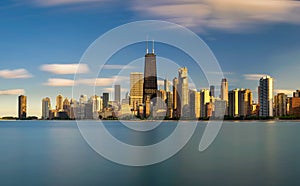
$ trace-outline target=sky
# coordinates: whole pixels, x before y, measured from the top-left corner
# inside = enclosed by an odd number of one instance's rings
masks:
[[[250,1],[238,0],[166,0],[154,1],[132,0],[127,1],[113,0],[30,0],[1,0],[0,5],[0,111],[0,117],[7,116],[17,116],[17,103],[18,95],[25,94],[28,98],[28,115],[41,117],[41,100],[45,97],[51,97],[53,108],[55,104],[55,97],[59,94],[71,98],[74,74],[88,74],[92,69],[86,64],[78,64],[82,56],[89,46],[101,35],[118,26],[135,21],[148,20],[158,20],[169,21],[186,27],[197,34],[208,46],[214,54],[229,82],[229,89],[240,88],[251,88],[256,99],[258,79],[267,74],[275,78],[275,93],[283,92],[291,95],[292,91],[299,89],[300,51],[300,1],[292,0],[254,0]],[[122,72],[120,82],[123,94],[128,90],[129,73],[132,71],[143,72],[143,58],[145,54],[145,43],[138,43],[121,50],[110,59],[111,65],[106,65],[106,72],[97,85],[97,94],[101,95],[103,91],[112,92],[112,83],[116,74]],[[173,47],[157,43],[155,49],[158,59],[158,75],[172,80],[177,74],[177,68],[189,64],[191,59],[187,56]],[[170,59],[181,64],[171,69],[167,68],[169,63],[167,59]],[[200,89],[209,86],[201,80],[195,88]],[[124,65],[131,62],[130,66],[123,69]],[[198,73],[193,69],[188,69],[192,73]],[[198,80],[204,77],[200,73]],[[110,99],[113,99],[112,93]]]

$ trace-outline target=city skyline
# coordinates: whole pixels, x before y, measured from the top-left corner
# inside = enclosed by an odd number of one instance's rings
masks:
[[[95,97],[95,96],[101,99],[102,108],[108,108],[108,102],[111,101],[121,105],[128,92],[130,96],[128,103],[138,113],[138,105],[145,104],[146,103],[144,85],[145,79],[150,78],[148,77],[155,78],[150,82],[160,82],[159,90],[156,83],[150,86],[151,88],[155,88],[155,92],[165,90],[163,91],[172,93],[172,112],[177,117],[184,117],[184,113],[190,116],[190,112],[195,112],[196,108],[191,108],[192,105],[199,108],[201,111],[199,114],[200,117],[205,117],[213,115],[207,113],[207,106],[212,107],[205,104],[212,103],[210,98],[218,98],[222,101],[226,102],[227,108],[225,111],[225,115],[234,116],[249,116],[251,112],[252,103],[255,104],[261,105],[258,112],[260,116],[266,116],[285,115],[281,110],[280,114],[273,114],[279,112],[274,104],[279,102],[283,102],[283,98],[279,101],[277,100],[278,96],[284,96],[289,99],[289,95],[283,92],[274,93],[274,79],[268,75],[262,76],[258,82],[257,100],[253,99],[253,94],[251,89],[238,88],[232,89],[228,89],[229,83],[226,77],[221,80],[219,95],[215,96],[215,89],[216,85],[210,85],[209,87],[199,88],[194,85],[191,86],[188,82],[189,77],[187,67],[178,68],[178,77],[174,77],[173,83],[167,79],[161,80],[157,80],[156,73],[156,56],[154,52],[154,48],[152,48],[152,53],[148,53],[148,41],[146,51],[144,69],[146,74],[153,74],[156,76],[144,76],[144,73],[138,72],[130,72],[130,88],[122,98],[121,93],[121,89],[122,85],[116,84],[113,85],[114,89],[109,92],[106,91],[98,93],[104,94],[100,97],[96,95],[81,95],[78,103],[87,102]],[[73,97],[68,100],[68,96],[63,97],[61,93],[56,96],[55,112],[61,112],[66,111],[65,105],[70,105],[69,101],[77,102]],[[26,118],[26,116],[36,116],[38,115],[27,115],[27,96],[21,94],[18,98],[18,118]],[[42,100],[41,113],[38,117],[46,119],[47,114],[45,113],[51,111],[51,99],[45,96]],[[199,105],[197,105],[198,99],[193,104],[190,100],[191,95],[194,100],[198,96],[200,99]],[[247,101],[247,105],[240,106],[240,101]],[[298,97],[294,95],[298,93],[298,89],[293,90],[293,97]],[[68,116],[70,116],[70,108],[67,108]],[[154,96],[149,96],[150,99],[156,97],[156,92]],[[188,106],[188,110],[184,110],[184,106]],[[5,117],[9,117],[12,115],[5,115]],[[286,112],[287,108],[282,108]],[[192,95],[194,90],[196,94]],[[91,96],[89,100],[87,96]],[[178,100],[180,96],[182,100]],[[287,104],[288,99],[284,103]],[[147,70],[152,68],[152,71]],[[155,68],[151,67],[153,64]],[[200,92],[199,96],[196,95]],[[175,82],[175,88],[173,85]],[[132,105],[137,105],[136,107]]]
[[[155,104],[158,109],[166,109],[165,117],[170,118],[208,118],[212,116],[218,118],[228,115],[230,117],[241,117],[258,116],[262,117],[285,116],[300,116],[300,90],[294,90],[293,97],[289,97],[284,93],[280,93],[274,94],[274,87],[273,78],[267,75],[260,78],[258,89],[258,101],[253,100],[253,94],[251,89],[238,88],[227,91],[221,91],[218,97],[213,96],[214,92],[214,88],[206,89],[192,89],[187,86],[183,86],[184,82],[183,78],[187,77],[189,71],[186,67],[178,69],[178,78],[182,79],[179,84],[173,84],[165,78],[164,85],[157,90],[157,96],[163,99],[167,107],[165,108]],[[131,78],[131,87],[130,92],[134,96],[127,95],[121,99],[115,96],[113,100],[109,98],[109,93],[103,92],[101,96],[94,95],[90,96],[82,94],[78,100],[71,98],[65,97],[61,94],[56,95],[55,106],[51,107],[51,98],[47,97],[42,99],[42,116],[37,118],[46,119],[64,118],[77,119],[96,119],[101,116],[100,112],[106,113],[105,109],[113,108],[112,113],[121,112],[115,116],[120,118],[123,113],[131,115],[146,117],[150,116],[150,110],[146,111],[147,104],[147,100],[143,101],[143,88],[144,78],[143,73],[134,72],[130,74]],[[27,113],[27,96],[21,94],[18,98],[18,119],[26,119]],[[224,81],[228,87],[228,80],[224,78],[220,82],[220,87],[224,87]],[[115,91],[120,91],[122,85],[115,85]],[[139,106],[143,106],[142,112],[148,112],[148,115],[141,114]],[[224,93],[229,95],[226,101],[224,99]],[[174,77],[173,82],[177,82],[177,77]],[[126,106],[127,112],[122,108]],[[223,112],[222,108],[226,110],[221,114],[218,112]],[[85,110],[82,116],[82,109]],[[30,119],[34,115],[29,115]],[[185,97],[186,92],[184,91],[189,91]],[[89,114],[86,112],[92,112]],[[86,110],[87,108],[91,111]]]
[[[300,31],[300,24],[298,11],[299,1],[285,1],[281,2],[269,1],[262,3],[258,1],[240,3],[236,1],[229,1],[227,6],[218,1],[193,2],[191,7],[191,1],[175,2],[163,1],[159,3],[155,2],[124,2],[106,3],[88,0],[84,2],[75,1],[51,0],[46,3],[41,1],[12,1],[4,0],[1,5],[1,16],[0,21],[5,25],[0,32],[2,54],[0,58],[1,65],[0,70],[0,102],[0,117],[9,115],[17,116],[17,96],[24,94],[28,96],[28,114],[41,116],[41,106],[40,102],[45,96],[54,97],[59,93],[63,93],[68,97],[72,97],[72,81],[77,64],[87,47],[99,36],[109,30],[122,24],[143,19],[156,19],[174,22],[185,26],[193,31],[201,37],[213,51],[229,82],[229,90],[242,87],[251,89],[254,93],[254,99],[257,100],[257,81],[263,75],[268,74],[275,78],[275,93],[284,92],[291,96],[292,92],[299,87],[297,79],[299,68],[300,39],[297,35]],[[126,57],[119,55],[106,67],[110,72],[123,67],[126,61],[130,61],[141,57],[145,44],[144,43],[132,46]],[[156,46],[157,56],[168,57],[179,63],[190,63],[189,59],[172,51],[167,47],[158,43]],[[88,73],[90,69],[87,65],[81,64],[79,73]],[[107,86],[101,86],[99,92],[109,91],[115,87]],[[233,7],[247,8],[247,15]],[[169,79],[177,76],[177,72],[167,75]],[[108,72],[106,78],[112,78],[113,73]],[[123,95],[129,90],[121,90]],[[190,68],[190,74],[196,73]],[[157,72],[165,77],[164,72]],[[202,11],[205,15],[196,14]],[[144,11],[140,11],[142,7],[147,9]],[[232,14],[237,15],[233,20]],[[201,87],[206,87],[204,82]],[[130,68],[141,68],[134,66]],[[270,7],[274,7],[271,12]],[[223,13],[215,14],[219,11]]]

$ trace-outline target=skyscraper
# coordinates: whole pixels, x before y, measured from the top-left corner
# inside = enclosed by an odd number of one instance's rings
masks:
[[[200,106],[201,104],[200,109],[200,117],[204,117],[203,118],[207,117],[207,113],[208,113],[206,108],[208,107],[206,105],[211,102],[210,101],[209,91],[210,90],[204,89],[200,91]]]
[[[221,87],[221,100],[227,101],[228,103],[228,82],[226,78],[224,78],[223,80],[222,78]]]
[[[228,103],[228,115],[234,117],[240,116],[239,115],[239,89],[233,89],[235,90],[231,90],[228,95],[229,100]]]
[[[149,96],[151,101],[151,99],[156,97],[157,95],[157,79],[156,60],[156,56],[154,52],[154,40],[153,42],[152,53],[149,53],[148,51],[148,47],[147,45],[147,49],[145,57],[144,70],[144,75],[143,94],[143,103],[145,103],[147,96]],[[148,41],[147,44],[148,46]]]
[[[118,105],[120,103],[121,97],[121,86],[119,85],[114,85],[114,91],[115,101]]]
[[[27,115],[27,97],[23,95],[20,95],[18,98],[18,117],[20,120],[25,119],[26,119]]]
[[[190,113],[191,118],[196,118],[194,119],[200,118],[200,92],[198,92],[194,90],[190,90]]]
[[[66,112],[67,115],[70,119],[70,113],[71,115],[70,111],[71,113],[71,108],[69,99],[66,97],[63,102],[63,111]]]
[[[56,110],[59,111],[63,111],[63,97],[60,93],[56,98]]]
[[[178,69],[178,87],[177,85],[178,93],[178,98],[179,98],[177,102],[177,106],[178,114],[183,115],[181,116],[186,116],[189,114],[188,111],[189,97],[188,80],[188,69],[185,67]]]
[[[273,116],[273,93],[274,89],[273,78],[269,76],[264,76],[266,77],[262,77],[259,81],[259,92],[260,106],[260,110],[259,115],[262,116],[266,117],[267,116]]]
[[[170,90],[170,81],[167,79],[165,79],[164,82],[164,90],[167,92],[171,91]]]
[[[296,90],[296,92],[293,92],[293,97],[300,97],[300,90]]]
[[[133,72],[131,73],[130,74],[130,99],[129,103],[134,110],[137,110],[137,107],[135,106],[143,104],[143,84],[144,80],[143,77],[143,73],[137,72]]]
[[[167,111],[167,117],[172,118],[173,116],[173,93],[171,92],[167,92],[166,95],[167,93],[166,97],[167,97],[166,101]]]
[[[87,95],[80,95],[79,101],[79,105],[77,106],[79,106],[77,110],[76,119],[85,119],[86,115],[86,107],[85,109],[88,100],[87,99]]]
[[[210,95],[211,97],[215,97],[215,86],[211,85],[210,88]]]
[[[108,108],[109,97],[109,93],[103,93],[103,98],[102,96],[103,102],[103,108]]]
[[[42,119],[49,119],[49,112],[51,109],[51,102],[50,98],[46,97],[47,98],[43,98],[42,101]]]
[[[176,76],[173,80],[173,111],[176,111],[177,109],[178,90],[177,88],[178,86],[178,80]]]
[[[252,99],[253,95],[250,89],[241,89],[239,92],[239,110],[238,108],[239,112],[239,116],[250,116],[252,113]]]
[[[289,104],[290,115],[297,116],[295,117],[300,117],[300,92],[298,89],[297,91],[293,93],[293,97],[292,98],[291,97],[289,102],[290,106]]]
[[[287,114],[287,101],[288,99],[286,94],[282,93],[277,93],[279,94],[275,95],[274,101],[275,105],[275,115],[278,116],[286,116]]]

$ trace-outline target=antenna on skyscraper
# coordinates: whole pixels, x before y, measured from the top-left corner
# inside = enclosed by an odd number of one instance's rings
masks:
[[[152,51],[153,55],[154,53],[154,41],[153,39]]]
[[[146,44],[146,54],[150,53],[149,52],[148,47],[148,37],[147,35]]]

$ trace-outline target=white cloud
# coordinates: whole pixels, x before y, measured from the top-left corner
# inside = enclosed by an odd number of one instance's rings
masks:
[[[26,69],[20,69],[10,70],[6,69],[4,70],[0,70],[0,77],[7,79],[22,79],[29,78],[33,77],[33,75],[29,73]]]
[[[265,74],[245,74],[243,75],[246,80],[250,80],[257,81],[261,78],[267,75]]]
[[[177,23],[197,30],[205,32],[205,30],[213,28],[225,30],[233,32],[250,31],[255,28],[261,28],[256,25],[268,23],[285,23],[300,24],[300,2],[293,0],[162,0],[158,1],[140,0],[133,0],[128,2],[125,2],[128,8],[135,12],[141,17],[147,19],[161,19]],[[29,0],[30,3],[36,6],[42,7],[71,6],[82,7],[87,6],[91,8],[95,7],[96,5],[105,6],[109,4],[119,4],[124,2],[117,0],[112,1],[104,0]]]
[[[39,68],[43,71],[49,72],[55,74],[82,74],[87,73],[89,72],[89,68],[87,64],[45,64],[43,65]]]
[[[135,67],[134,66],[126,65],[104,65],[103,68],[104,69],[116,70],[127,69],[134,69]]]
[[[235,32],[244,31],[248,31],[252,28],[261,23],[287,23],[300,24],[300,1],[282,0],[253,0],[249,1],[245,0],[169,0],[153,1],[135,0],[132,4],[132,8],[139,13],[140,16],[164,19],[189,27],[197,28],[201,30],[213,28],[226,30]]]
[[[276,89],[274,90],[276,94],[281,93],[282,93],[286,94],[290,96],[294,94],[292,93],[296,91],[295,90],[285,89]]]
[[[83,85],[94,86],[111,86],[116,83],[120,83],[125,81],[129,81],[129,77],[123,76],[112,76],[114,77],[100,78],[84,79],[82,79],[76,80],[77,85],[79,84]]]
[[[115,79],[113,78],[94,78],[96,79],[91,78],[93,79],[82,79],[76,80],[77,85],[79,84],[83,85],[94,86],[111,86],[114,82]]]
[[[11,89],[9,90],[0,90],[0,95],[20,95],[25,94],[25,90],[23,89]]]
[[[73,86],[74,84],[74,80],[70,79],[55,78],[51,78],[43,85],[50,86],[55,86],[59,87],[64,86]]]
[[[111,86],[116,83],[125,82],[123,81],[128,81],[129,78],[124,76],[115,76],[111,77],[105,78],[100,78],[82,79],[75,80],[71,79],[55,78],[51,78],[43,85],[50,86],[74,86],[74,85],[78,86],[82,85],[93,86]]]
[[[31,0],[31,4],[32,3],[37,6],[48,7],[55,6],[68,5],[81,4],[85,3],[83,4],[92,3],[97,3],[105,1],[106,0]]]

